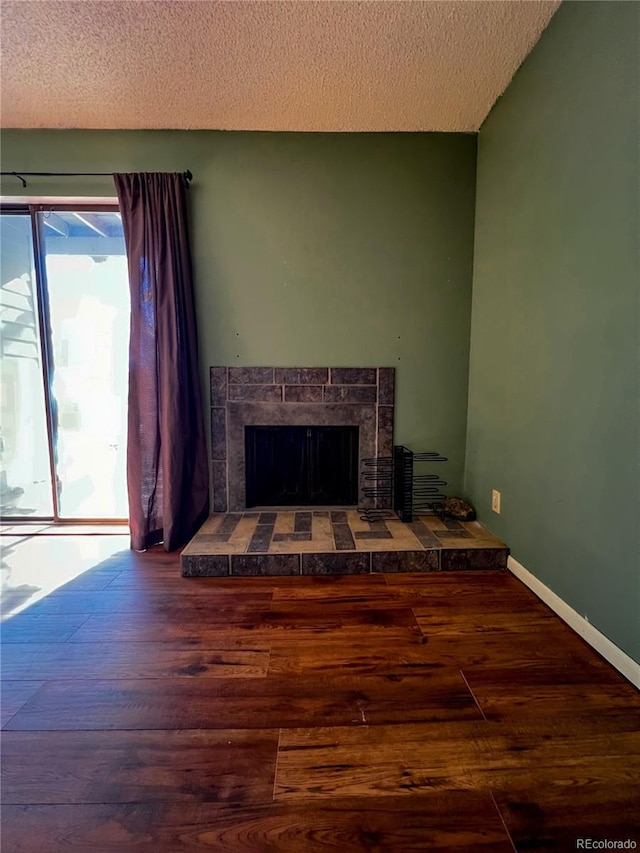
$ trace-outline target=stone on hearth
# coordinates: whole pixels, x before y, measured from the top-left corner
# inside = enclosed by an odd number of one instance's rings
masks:
[[[469,503],[458,497],[447,497],[442,506],[443,513],[459,521],[473,521],[476,517],[476,513],[474,509]]]

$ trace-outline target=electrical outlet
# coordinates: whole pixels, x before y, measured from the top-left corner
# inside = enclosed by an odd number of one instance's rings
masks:
[[[501,493],[496,490],[492,490],[492,497],[491,508],[495,513],[500,514],[501,497]]]

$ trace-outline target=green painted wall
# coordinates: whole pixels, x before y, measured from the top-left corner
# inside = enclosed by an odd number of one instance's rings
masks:
[[[621,2],[565,2],[479,133],[466,489],[479,508],[480,519],[508,542],[514,557],[627,653],[640,661],[639,425],[638,312],[638,4]],[[502,491],[502,515],[490,512],[490,496],[492,488]]]
[[[397,370],[396,439],[415,449],[438,449],[452,460],[446,473],[453,491],[460,490],[464,462],[473,236],[476,137],[457,134],[317,134],[141,131],[6,131],[2,135],[3,170],[66,171],[117,171],[192,170],[192,230],[203,386],[208,364],[267,365],[395,366]],[[25,192],[37,195],[114,195],[110,179],[34,179]],[[2,181],[2,195],[18,195],[21,186],[14,179]]]

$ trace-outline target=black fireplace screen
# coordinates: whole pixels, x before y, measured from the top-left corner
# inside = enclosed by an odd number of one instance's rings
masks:
[[[358,426],[246,426],[245,431],[246,506],[338,505],[355,506],[358,502]]]

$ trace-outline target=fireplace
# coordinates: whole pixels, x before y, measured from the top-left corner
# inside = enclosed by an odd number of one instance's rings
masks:
[[[259,506],[355,506],[358,502],[358,426],[245,426],[246,506],[250,507]]]
[[[373,499],[364,496],[366,459],[393,455],[394,389],[395,368],[335,368],[211,367],[211,397],[212,503],[214,512],[241,512],[252,505],[343,505],[374,506]],[[306,441],[307,430],[325,430],[323,441],[325,448],[334,440],[332,452],[312,451],[325,469],[320,487],[315,483],[306,491],[305,500],[281,499],[288,486],[283,489],[282,472],[275,479],[280,478],[279,497],[272,495],[263,503],[264,491],[247,488],[247,468],[252,465],[251,439],[247,442],[247,429],[259,427],[298,428],[297,436]],[[350,486],[331,484],[331,468],[335,467],[336,453],[349,469]],[[339,434],[327,430],[335,427],[351,429],[341,440],[330,438]],[[277,440],[265,432],[260,440],[267,455],[269,443]],[[339,500],[320,498],[320,491],[338,493]],[[308,496],[315,492],[318,503]],[[343,442],[338,450],[335,443]]]

